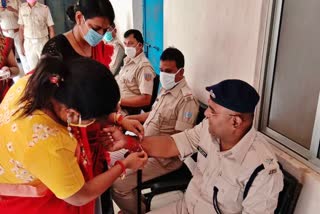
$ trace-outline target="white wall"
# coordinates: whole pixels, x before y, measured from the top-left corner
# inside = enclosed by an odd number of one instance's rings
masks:
[[[260,76],[264,75],[263,71],[267,48],[266,44],[268,32],[268,22],[270,18],[270,10],[272,0],[202,0],[198,1],[190,0],[164,0],[164,48],[170,46],[174,46],[178,48],[184,53],[186,60],[186,64],[185,68],[186,72],[187,80],[193,89],[196,95],[202,102],[206,103],[209,95],[205,92],[204,87],[210,85],[227,78],[237,78],[242,79],[252,84],[261,92]],[[297,214],[311,214],[318,213],[320,209],[320,176],[316,171],[311,169],[304,164],[305,161],[270,139],[268,140],[281,149],[275,148],[279,160],[288,171],[299,179],[303,186],[297,205],[295,212]],[[134,13],[141,14],[141,0],[136,0],[132,6],[132,0],[111,0],[115,8],[118,27],[125,30],[129,28],[133,27],[133,19],[135,23],[134,27],[142,26],[141,22],[142,18],[133,14],[130,10],[135,9]]]
[[[110,0],[111,4],[112,3],[115,13],[115,21],[117,28],[117,32],[118,36],[120,39],[121,41],[123,38],[123,34],[129,29],[133,28],[133,8],[132,1],[134,0]]]
[[[243,0],[239,1],[235,0],[203,0],[199,1],[189,0],[164,0],[164,47],[174,46],[181,50],[184,54],[186,59],[186,74],[188,82],[195,91],[196,96],[203,102],[207,101],[208,96],[204,91],[204,86],[211,85],[227,78],[238,78],[253,84],[258,45],[259,27],[262,4],[269,1],[257,0]]]

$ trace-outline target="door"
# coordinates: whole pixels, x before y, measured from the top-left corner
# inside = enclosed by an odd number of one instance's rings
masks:
[[[163,50],[163,0],[144,0],[144,4],[143,25],[143,31],[145,43],[145,50],[144,50],[146,55],[150,61],[157,74],[159,74],[160,70],[159,71],[160,56]]]

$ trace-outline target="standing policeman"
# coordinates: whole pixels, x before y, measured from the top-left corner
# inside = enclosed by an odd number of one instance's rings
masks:
[[[55,35],[53,25],[54,25],[51,14],[49,8],[45,5],[40,3],[35,0],[27,0],[27,2],[22,4],[19,11],[19,18],[18,23],[20,26],[20,42],[22,49],[22,53],[26,56],[30,69],[34,69],[36,66],[40,58],[43,47],[48,40],[48,34],[51,39]]]

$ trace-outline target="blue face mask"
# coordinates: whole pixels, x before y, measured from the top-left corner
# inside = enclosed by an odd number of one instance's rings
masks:
[[[103,37],[103,35],[101,35],[92,29],[88,27],[86,23],[85,23],[87,27],[89,30],[84,36],[84,38],[89,45],[93,47],[100,43],[102,41]]]
[[[111,32],[107,31],[104,36],[103,39],[105,41],[109,43],[110,42],[113,40],[112,31]]]

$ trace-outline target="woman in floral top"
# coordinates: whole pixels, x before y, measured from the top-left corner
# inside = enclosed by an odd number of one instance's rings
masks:
[[[41,60],[32,76],[27,76],[19,80],[8,92],[0,106],[0,213],[54,213],[65,214],[82,213],[89,214],[94,213],[94,199],[102,193],[124,172],[125,168],[138,169],[146,162],[147,157],[144,152],[133,153],[107,171],[93,178],[90,168],[90,150],[84,145],[77,144],[77,133],[71,133],[71,124],[77,124],[83,128],[92,124],[94,120],[105,116],[114,111],[119,100],[119,89],[110,71],[104,66],[90,59],[78,59],[71,61],[67,64],[54,57],[46,57]]]

